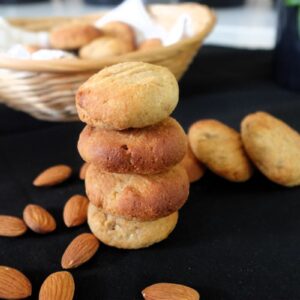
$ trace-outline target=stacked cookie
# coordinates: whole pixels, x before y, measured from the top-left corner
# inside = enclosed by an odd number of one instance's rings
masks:
[[[171,72],[166,68],[140,62],[127,62],[106,68],[93,76],[79,88],[76,97],[76,104],[80,119],[87,124],[80,136],[78,144],[78,149],[81,156],[90,165],[87,169],[85,178],[86,192],[90,201],[88,213],[88,223],[93,233],[106,244],[120,248],[135,249],[149,246],[166,238],[176,226],[179,210],[187,200],[189,189],[189,180],[185,169],[179,164],[187,150],[186,135],[177,121],[169,116],[177,105],[179,92],[177,81]]]

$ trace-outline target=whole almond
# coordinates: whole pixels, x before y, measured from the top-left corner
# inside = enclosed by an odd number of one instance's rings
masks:
[[[85,179],[86,171],[89,164],[85,162],[81,167],[80,170],[79,174],[79,178],[83,180]]]
[[[86,222],[87,218],[87,212],[88,204],[89,202],[87,197],[80,195],[74,195],[67,201],[64,207],[63,216],[64,221],[67,227],[71,227],[80,225]]]
[[[47,169],[42,172],[34,179],[33,184],[33,185],[38,187],[45,186],[53,186],[63,182],[68,179],[71,175],[72,174],[72,170],[69,166],[65,165],[57,165]]]
[[[0,215],[0,236],[13,237],[19,236],[22,235],[27,231],[27,227],[23,220],[17,217],[5,215]]]
[[[195,290],[189,287],[182,285],[178,284],[166,283],[158,283],[150,286],[146,288],[142,291],[142,294],[145,300],[198,300],[201,298],[200,297],[199,293]]]
[[[32,287],[30,282],[28,278],[22,273],[16,269],[5,266],[0,266],[0,298],[3,299],[23,299],[28,297],[31,296],[32,291]]]
[[[92,258],[98,249],[100,244],[96,237],[92,234],[88,233],[83,233],[72,240],[72,241],[66,249],[62,257],[61,264],[63,269],[68,269],[75,268],[81,265],[87,261]]]
[[[28,204],[25,208],[23,212],[23,218],[28,227],[33,231],[37,233],[43,234],[53,232],[56,228],[56,222],[52,215],[45,209],[42,207],[38,205],[32,204]]]
[[[72,300],[74,296],[75,289],[75,285],[73,277],[69,272],[65,271],[61,271],[59,272],[53,273],[46,278],[41,287],[39,294],[39,300]]]

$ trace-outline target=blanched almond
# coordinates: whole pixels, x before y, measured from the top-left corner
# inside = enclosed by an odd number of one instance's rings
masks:
[[[99,242],[97,238],[92,234],[88,233],[83,233],[76,237],[69,245],[65,251],[62,257],[61,264],[63,269],[68,269],[75,268],[81,265],[87,261],[92,258],[97,251],[99,247]]]
[[[5,215],[0,215],[0,236],[13,237],[19,236],[23,234],[27,231],[27,227],[23,220],[17,217]]]
[[[42,172],[34,179],[33,184],[33,185],[38,187],[45,186],[53,186],[58,184],[61,183],[66,180],[70,177],[72,173],[72,169],[69,166],[65,165],[57,165],[47,169]]]
[[[87,212],[88,204],[89,202],[87,197],[80,195],[74,195],[66,202],[63,213],[63,218],[65,223],[67,227],[71,227],[80,225],[86,222],[87,216]]]
[[[32,204],[28,204],[25,208],[23,212],[23,218],[28,227],[34,232],[43,234],[51,232],[55,230],[56,228],[56,222],[52,215],[45,209],[42,207],[38,205]]]
[[[30,282],[28,278],[22,273],[16,269],[5,266],[0,266],[0,298],[3,299],[23,299],[28,297],[31,296],[32,291],[32,287]]]

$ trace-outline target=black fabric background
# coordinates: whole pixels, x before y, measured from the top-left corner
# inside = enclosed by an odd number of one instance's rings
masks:
[[[141,300],[140,291],[145,287],[156,282],[172,282],[190,285],[199,291],[203,300],[229,299],[233,300],[262,299],[267,300],[300,299],[300,188],[289,189],[274,185],[257,172],[249,182],[240,184],[230,183],[209,173],[201,180],[191,186],[189,201],[181,211],[178,225],[168,240],[147,249],[132,251],[116,250],[102,244],[96,256],[89,262],[72,272],[76,282],[76,299],[127,300]],[[50,165],[64,163],[71,165],[77,172],[81,161],[76,149],[76,142],[83,125],[79,123],[56,123],[38,122],[23,114],[0,106],[0,213],[21,216],[24,207],[28,202],[42,205],[54,214],[58,223],[57,232],[42,236],[29,232],[21,238],[0,238],[0,263],[22,270],[33,282],[33,299],[37,299],[39,287],[48,274],[60,270],[61,256],[69,242],[77,235],[88,230],[87,226],[67,230],[62,221],[62,209],[65,202],[72,194],[84,192],[83,183],[75,176],[69,182],[53,188],[39,189],[33,187],[31,183],[36,174]],[[272,53],[265,51],[248,51],[207,47],[201,51],[181,83],[181,100],[174,115],[186,129],[194,121],[201,118],[216,118],[236,128],[246,114],[259,110],[270,111],[300,131],[300,95],[280,88],[272,79]]]

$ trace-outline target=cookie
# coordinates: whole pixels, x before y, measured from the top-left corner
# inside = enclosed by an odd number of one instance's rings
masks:
[[[260,171],[273,182],[286,186],[295,186],[300,184],[300,134],[294,130],[282,121],[267,113],[263,112],[258,112],[249,115],[244,118],[241,124],[241,133],[244,146],[249,156]]]
[[[213,172],[222,177],[228,180],[236,182],[242,182],[248,180],[252,174],[252,169],[251,164],[244,150],[240,135],[237,131],[216,120],[202,120],[193,124],[190,128],[188,134],[189,142],[192,150],[196,157]]]
[[[121,39],[114,37],[106,36],[104,36],[94,40],[90,43],[81,48],[79,52],[79,56],[83,59],[99,59],[107,57],[116,56],[124,54],[133,51],[134,49],[133,45]]]
[[[115,37],[123,40],[127,43],[131,45],[134,50],[136,44],[135,37],[135,33],[132,27],[129,25],[123,22],[117,21],[113,21],[104,25],[101,29],[104,33],[106,35]]]
[[[174,110],[178,102],[179,93],[178,84],[173,74],[167,68],[146,63],[140,62],[125,62],[108,67],[93,76],[78,89],[76,96],[77,111],[81,120],[89,125],[104,128],[120,130],[130,128],[140,128],[155,124],[167,118]]]
[[[186,154],[183,159],[180,163],[185,169],[188,175],[189,179],[189,180],[191,183],[196,181],[200,179],[204,175],[205,171],[205,166],[201,163],[198,160],[191,150],[190,146],[188,146]]]
[[[140,129],[128,129],[121,131],[116,131],[93,127],[87,125],[81,133],[78,144],[78,150],[82,158],[86,161],[95,165],[100,169],[104,171],[118,173],[156,174],[165,171],[180,162],[183,158],[186,152],[187,144],[185,133],[177,121],[172,118],[169,118],[157,124]]]
[[[98,208],[91,204],[89,204],[88,213],[88,224],[93,234],[101,241],[105,244],[111,246],[124,249],[136,249],[148,247],[153,244],[161,241],[167,238],[174,229],[177,223],[178,217],[178,211],[166,217],[154,221],[142,222],[134,220],[128,220],[105,213],[103,210]]]
[[[168,215],[180,209],[187,200],[189,191],[189,180],[186,172],[184,168],[178,165],[166,172],[153,175],[123,174],[110,173],[99,171],[94,165],[89,165],[86,175],[85,181],[86,193],[91,203],[98,207],[102,208],[105,212],[128,219],[137,219],[141,221],[154,220]]]
[[[52,48],[60,49],[65,50],[73,50],[78,49],[103,35],[102,31],[94,26],[90,24],[82,22],[70,22],[66,24],[60,25],[52,29],[50,33],[50,44]]]
[[[79,178],[82,180],[86,179],[85,178],[86,172],[88,165],[89,164],[85,162],[85,164],[84,162],[80,168],[79,173]]]
[[[39,46],[35,45],[27,44],[29,45],[24,45],[24,48],[31,54],[41,49]]]
[[[163,45],[160,39],[158,38],[154,38],[152,39],[148,39],[142,42],[139,46],[138,50],[145,50],[156,49],[162,47]]]

